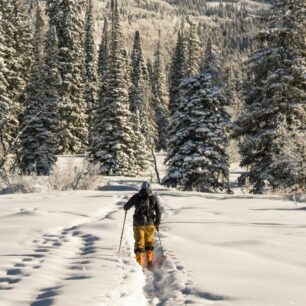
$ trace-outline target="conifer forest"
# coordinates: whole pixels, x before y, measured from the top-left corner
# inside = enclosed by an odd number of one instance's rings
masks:
[[[237,179],[241,186],[247,186],[252,193],[306,191],[306,1],[296,0],[253,1],[249,0],[214,1],[206,0],[0,0],[0,173],[18,173],[25,175],[50,176],[60,155],[84,155],[89,164],[98,165],[100,175],[136,177],[154,163],[156,152],[165,152],[166,176],[159,178],[162,185],[186,191],[231,192],[229,184],[229,168],[232,163],[238,163],[246,171]]]

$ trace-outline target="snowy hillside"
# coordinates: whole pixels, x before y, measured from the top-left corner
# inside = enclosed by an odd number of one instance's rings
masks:
[[[161,37],[166,54],[171,53],[175,43],[176,38],[176,34],[181,25],[183,16],[191,16],[197,22],[203,23],[209,28],[214,28],[223,23],[231,20],[228,18],[219,18],[217,9],[220,5],[220,11],[226,11],[225,5],[232,5],[234,9],[240,9],[242,5],[251,13],[264,9],[268,9],[270,5],[263,1],[254,1],[250,0],[234,1],[214,1],[196,0],[192,1],[170,0],[129,0],[131,1],[121,0],[122,18],[123,26],[129,48],[131,48],[134,30],[140,30],[142,36],[143,46],[146,57],[152,57],[156,46],[157,40]],[[98,43],[101,39],[104,17],[109,11],[109,0],[95,0],[95,12],[97,21],[96,30],[96,39]],[[216,44],[219,45],[221,37],[216,37]],[[237,37],[243,34],[237,31]],[[208,11],[213,8],[217,11]],[[204,36],[208,34],[206,29]],[[246,31],[248,30],[246,25]]]
[[[155,192],[160,196],[164,210],[161,228],[161,238],[166,254],[166,259],[161,268],[152,273],[141,269],[135,262],[133,255],[132,215],[129,211],[121,254],[117,253],[124,215],[122,205],[135,191],[143,178],[128,179],[116,178],[101,186],[99,191],[5,195],[0,196],[0,306],[107,306],[126,306],[159,305],[178,306],[187,304],[200,305],[286,306],[291,305],[303,305],[305,300],[306,264],[305,206],[274,197],[245,195],[236,190],[234,195],[217,195],[201,193],[171,191],[154,184]],[[159,247],[154,257],[160,257]]]

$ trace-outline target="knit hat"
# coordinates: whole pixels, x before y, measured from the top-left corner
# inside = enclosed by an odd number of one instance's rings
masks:
[[[145,181],[142,183],[141,189],[147,190],[150,189],[151,185],[149,182]]]

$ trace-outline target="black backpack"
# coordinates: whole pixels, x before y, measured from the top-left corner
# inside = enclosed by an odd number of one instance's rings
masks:
[[[154,222],[155,216],[155,212],[152,201],[152,196],[148,196],[146,199],[142,198],[140,198],[140,202],[135,211],[135,214],[140,215],[144,217],[146,217],[147,220],[153,220]]]

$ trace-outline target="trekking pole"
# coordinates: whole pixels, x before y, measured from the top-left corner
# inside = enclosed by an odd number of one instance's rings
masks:
[[[127,212],[126,210],[125,213],[123,225],[122,231],[121,235],[119,248],[118,253],[119,256],[120,252],[123,236],[124,230],[126,220]]]
[[[164,252],[161,240],[160,236],[159,229],[157,226],[156,228],[158,235],[158,237],[161,249],[162,257],[165,258]]]

